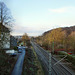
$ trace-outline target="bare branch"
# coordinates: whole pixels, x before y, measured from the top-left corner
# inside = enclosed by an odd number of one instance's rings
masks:
[[[13,20],[13,18],[10,11],[7,7],[3,2],[0,2],[0,21],[3,25],[8,26],[11,28]]]

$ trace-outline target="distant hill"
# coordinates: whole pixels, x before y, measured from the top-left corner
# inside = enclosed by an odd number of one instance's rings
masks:
[[[64,30],[69,34],[74,31],[75,31],[75,24],[74,26],[66,27],[61,27],[64,32]],[[43,35],[45,35],[55,29],[51,29],[53,30],[50,30],[46,32],[43,33]],[[56,27],[56,29],[57,29],[57,28]]]

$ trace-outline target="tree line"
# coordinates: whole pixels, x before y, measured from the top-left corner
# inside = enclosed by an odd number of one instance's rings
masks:
[[[75,31],[72,31],[72,29],[70,33],[69,33],[65,30],[62,29],[64,28],[58,28],[51,30],[51,31],[46,33],[45,35],[39,36],[35,38],[37,43],[41,46],[47,50],[53,51],[52,50],[54,46],[54,51],[63,50],[65,50],[67,52],[71,52],[75,54]],[[75,27],[75,26],[74,25],[74,27]],[[70,31],[71,30],[69,30],[69,31]]]

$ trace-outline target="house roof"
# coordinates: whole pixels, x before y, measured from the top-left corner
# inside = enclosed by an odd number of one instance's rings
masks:
[[[8,28],[0,23],[0,31],[3,32],[10,32],[9,28]]]

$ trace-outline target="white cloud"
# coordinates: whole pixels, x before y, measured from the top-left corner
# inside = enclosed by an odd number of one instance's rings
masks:
[[[52,25],[51,27],[51,25],[39,27],[34,26],[36,27],[31,27],[19,26],[15,25],[13,28],[13,32],[12,30],[11,35],[15,36],[18,35],[24,35],[22,34],[26,33],[30,36],[37,36],[41,35],[46,31],[51,30],[51,29],[65,26],[65,24],[60,25],[62,24],[58,25]],[[72,26],[67,24],[66,24],[66,26]]]
[[[71,10],[71,8],[74,8],[72,7],[61,7],[63,8],[52,9],[48,9],[48,11],[56,13],[63,13],[67,12]]]
[[[35,25],[35,27],[31,27],[19,26],[15,25],[13,28],[13,32],[12,30],[11,35],[24,35],[22,34],[26,33],[30,36],[37,36],[42,34],[45,30],[45,28],[36,27]]]

